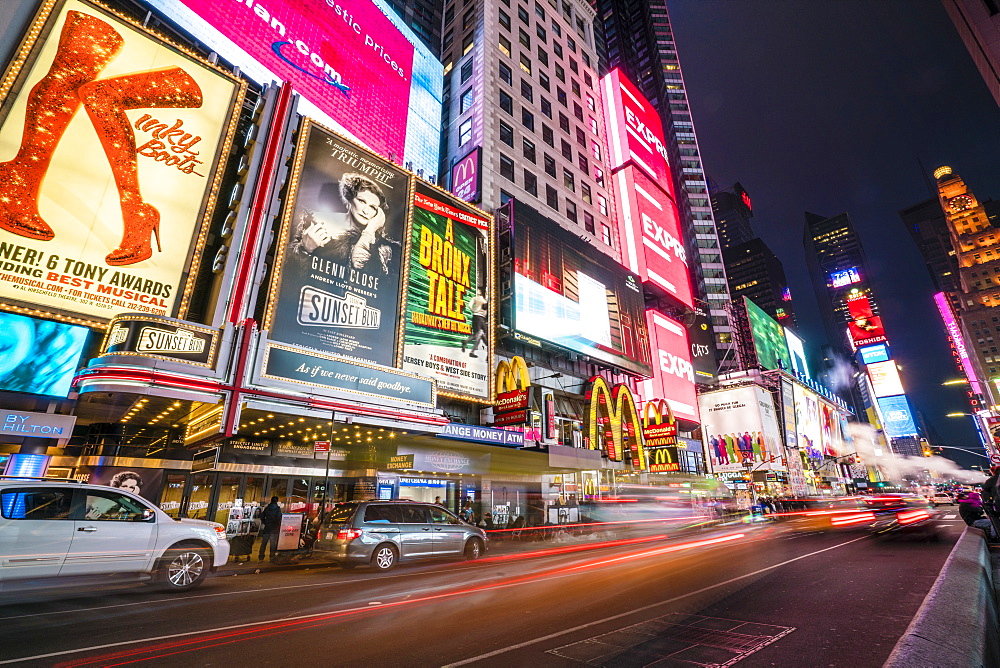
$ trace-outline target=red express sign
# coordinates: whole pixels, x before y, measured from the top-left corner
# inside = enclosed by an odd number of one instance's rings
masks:
[[[623,242],[623,260],[626,266],[646,281],[652,282],[685,306],[693,307],[692,290],[687,258],[675,203],[668,194],[636,167],[626,166],[618,171],[613,178]]]
[[[673,197],[673,187],[661,120],[656,110],[637,89],[616,69],[604,77],[601,84],[608,132],[611,164],[612,169],[617,169],[630,162],[640,168]]]
[[[700,422],[694,373],[687,333],[683,326],[657,311],[651,309],[646,311],[653,357],[654,377],[640,384],[643,401],[663,398],[667,402],[675,416],[696,422]]]

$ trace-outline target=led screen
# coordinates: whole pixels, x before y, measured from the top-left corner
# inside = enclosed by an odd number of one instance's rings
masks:
[[[68,396],[71,381],[79,365],[89,331],[84,327],[43,320],[0,311],[0,390],[61,397]]]
[[[698,422],[697,396],[695,382],[695,376],[687,333],[681,324],[655,310],[650,309],[646,312],[648,329],[653,357],[653,378],[640,384],[643,401],[665,399],[675,416]]]
[[[601,81],[612,168],[616,169],[630,162],[641,169],[672,197],[674,196],[668,157],[661,120],[657,111],[630,81],[616,68],[607,75]]]
[[[883,419],[883,426],[886,434],[892,438],[917,435],[918,433],[913,416],[905,396],[891,396],[876,399],[878,403]]]
[[[842,287],[860,282],[861,279],[857,267],[853,267],[845,270],[833,272],[830,275],[830,279],[831,287],[836,288]]]
[[[876,344],[878,345],[867,346],[859,349],[859,353],[861,357],[861,361],[866,365],[872,364],[878,362],[888,361],[890,359],[888,349],[885,344]]]
[[[895,362],[891,359],[887,361],[874,363],[867,365],[867,370],[869,374],[876,397],[884,397],[903,394],[904,392]]]
[[[771,395],[757,385],[703,394],[699,398],[704,444],[713,473],[745,471],[749,468],[760,470],[784,470],[781,440],[774,404]]]
[[[789,350],[784,335],[784,328],[751,301],[744,297],[749,322],[754,345],[758,359],[758,363],[765,369],[787,369],[789,365]]]
[[[786,327],[784,333],[789,353],[791,370],[796,373],[808,379],[811,375],[809,370],[804,347],[804,341],[793,332]]]
[[[193,35],[243,71],[248,76],[262,83],[288,81],[308,104],[299,106],[302,112],[355,139],[381,155],[413,163],[415,168],[437,175],[441,116],[443,66],[388,6],[379,1],[359,0],[149,0],[149,4],[161,9]]]
[[[523,203],[511,201],[514,230],[514,328],[523,333],[648,377],[652,372],[643,293],[637,277],[591,246]]]
[[[798,445],[801,451],[810,459],[820,461],[823,457],[823,438],[822,431],[821,402],[817,394],[795,383],[793,387],[793,394]]]
[[[613,176],[621,236],[623,240],[623,258],[625,265],[644,280],[654,284],[685,306],[694,306],[687,259],[675,203],[666,192],[640,170],[632,166],[625,166]]]
[[[201,251],[192,252],[212,210],[216,171],[229,150],[231,122],[244,88],[234,78],[163,43],[160,39],[88,3],[74,0],[61,5],[45,22],[47,36],[33,44],[35,57],[20,72],[13,67],[0,90],[10,90],[0,111],[0,183],[4,188],[0,201],[0,298],[106,320],[121,312],[140,312],[173,317],[184,298],[183,281],[196,270]],[[66,92],[55,92],[68,75],[80,79]],[[80,35],[100,35],[100,39],[75,39]]]
[[[855,346],[862,346],[887,341],[881,318],[874,315],[868,297],[862,293],[857,293],[847,297],[846,301],[850,316],[852,320],[848,323],[849,334]]]
[[[941,292],[935,294],[934,299],[937,306],[963,370],[974,392],[981,395],[981,384],[974,365],[969,355],[960,326],[956,318],[947,293]]]

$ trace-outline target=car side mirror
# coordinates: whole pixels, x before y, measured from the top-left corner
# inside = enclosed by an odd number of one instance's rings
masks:
[[[134,522],[150,522],[154,521],[155,517],[155,512],[151,509],[147,508],[140,514],[135,516]]]

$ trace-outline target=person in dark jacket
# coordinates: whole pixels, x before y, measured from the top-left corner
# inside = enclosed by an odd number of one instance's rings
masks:
[[[958,496],[959,514],[963,520],[967,525],[972,526],[975,521],[983,517],[982,502],[979,492],[975,490],[967,492],[961,492]]]
[[[266,506],[261,514],[261,543],[258,556],[259,560],[264,561],[266,549],[270,544],[270,557],[273,561],[276,552],[282,517],[282,511],[278,502],[278,497],[272,496],[269,504]]]
[[[1000,489],[998,489],[998,476],[1000,476],[1000,466],[992,466],[990,470],[990,477],[983,483],[981,495],[982,501],[982,510],[986,513],[987,518],[975,520],[972,526],[982,529],[990,540],[995,541],[1000,540],[994,528],[993,520],[997,519],[1000,514]]]

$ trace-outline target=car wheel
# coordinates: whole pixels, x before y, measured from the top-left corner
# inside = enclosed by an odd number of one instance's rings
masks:
[[[481,541],[477,538],[471,538],[466,545],[464,554],[466,559],[473,560],[480,558],[483,553],[483,546]]]
[[[161,587],[171,591],[184,591],[192,589],[201,584],[210,570],[212,557],[210,551],[206,548],[190,546],[180,546],[168,549],[160,562],[156,578]]]
[[[380,571],[387,571],[393,568],[396,564],[398,557],[396,549],[392,546],[388,544],[382,544],[377,547],[373,554],[371,562],[373,567]]]

